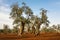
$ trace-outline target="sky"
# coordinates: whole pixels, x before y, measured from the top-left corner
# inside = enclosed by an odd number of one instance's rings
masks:
[[[48,20],[50,21],[50,25],[56,24],[60,24],[60,17],[59,19],[60,15],[60,0],[0,0],[0,29],[3,28],[3,24],[8,24],[10,27],[11,29],[12,27],[13,20],[9,18],[11,16],[9,15],[11,11],[11,5],[17,2],[18,2],[19,6],[22,6],[22,2],[25,2],[27,6],[29,6],[31,8],[35,15],[40,16],[39,12],[40,14],[40,9],[43,8],[49,11],[47,11]]]

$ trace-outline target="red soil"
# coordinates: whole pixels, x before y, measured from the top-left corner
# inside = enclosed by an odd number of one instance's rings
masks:
[[[58,33],[41,33],[37,36],[33,35],[35,34],[26,33],[26,34],[21,35],[23,36],[19,36],[16,34],[0,34],[0,40],[60,40],[60,34]]]

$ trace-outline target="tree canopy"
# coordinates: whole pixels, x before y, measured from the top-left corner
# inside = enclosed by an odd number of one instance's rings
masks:
[[[31,30],[34,31],[34,33],[37,35],[37,34],[39,34],[39,29],[40,29],[41,24],[45,23],[47,25],[49,24],[49,21],[47,20],[47,15],[46,14],[47,13],[47,10],[44,9],[41,9],[41,12],[40,13],[41,13],[41,17],[38,17],[38,16],[34,15],[34,13],[33,13],[32,9],[29,6],[26,6],[26,4],[24,2],[22,3],[23,6],[21,7],[18,6],[18,4],[13,4],[11,8],[11,13],[10,13],[10,16],[14,21],[13,21],[13,26],[15,24],[19,25],[20,28],[20,32],[19,33],[20,33],[20,36],[24,32],[25,24],[28,24],[28,27],[27,28],[28,28],[28,32],[29,32],[29,30]],[[22,16],[24,11],[24,14],[26,15],[26,18],[24,16]],[[29,25],[32,24],[32,26]],[[34,30],[32,30],[33,28]],[[32,28],[32,29],[29,28]],[[36,30],[36,31],[35,31]]]

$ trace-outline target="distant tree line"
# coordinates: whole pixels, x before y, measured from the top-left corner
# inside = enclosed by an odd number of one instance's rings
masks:
[[[42,25],[43,28],[39,31],[42,33],[60,33],[60,24],[56,25],[53,25],[50,27],[51,26],[47,27],[43,27]],[[1,29],[0,30],[0,34],[6,34],[13,33],[18,34],[19,32],[19,28],[14,26],[13,29],[10,29],[8,25],[4,24],[3,27],[5,28]],[[30,32],[31,34],[31,29]],[[32,33],[33,33],[33,32],[32,31]]]
[[[3,27],[3,29],[0,29],[0,33],[6,34],[11,33],[17,33],[18,32],[18,28],[16,27],[15,27],[12,29],[10,29],[8,25],[4,24]]]

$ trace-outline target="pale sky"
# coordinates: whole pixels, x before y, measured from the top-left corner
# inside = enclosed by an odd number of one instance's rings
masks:
[[[12,28],[12,23],[13,23],[12,19],[9,19],[9,15],[11,11],[11,8],[10,7],[13,3],[18,2],[19,6],[23,5],[20,3],[25,2],[27,5],[28,6],[31,8],[35,15],[41,16],[40,15],[39,13],[41,8],[46,8],[44,9],[48,10],[47,15],[50,22],[50,25],[56,24],[60,24],[60,17],[59,19],[60,15],[60,0],[22,0],[24,1],[20,0],[0,0],[0,28],[3,28],[2,26],[4,25],[2,24],[7,24],[11,27],[9,28]]]

